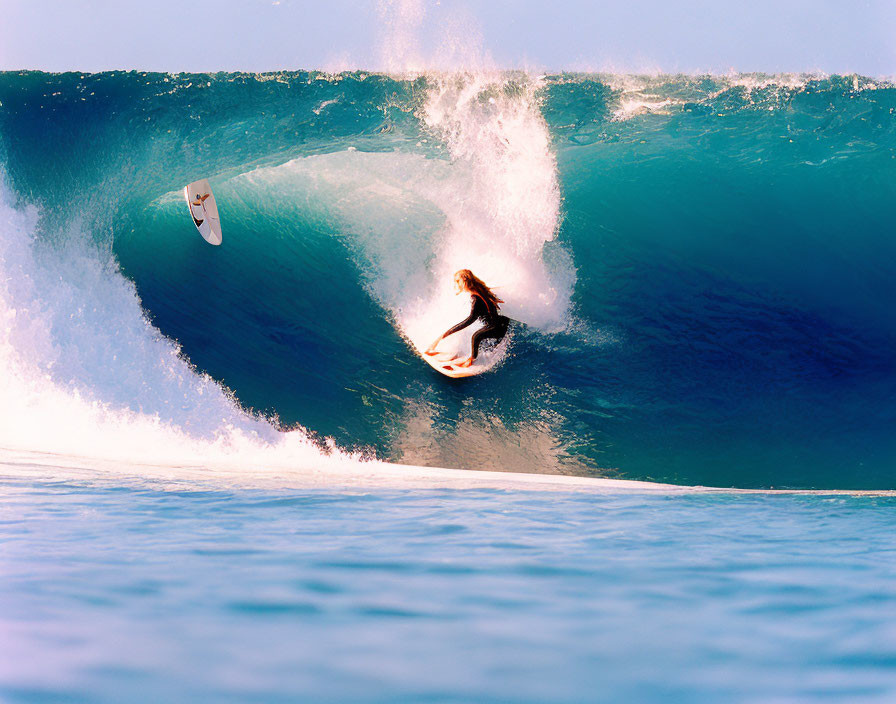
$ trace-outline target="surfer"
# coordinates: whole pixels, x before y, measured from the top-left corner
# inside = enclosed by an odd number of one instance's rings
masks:
[[[190,208],[193,219],[196,226],[200,227],[204,221],[205,211],[204,201],[210,197],[210,193],[203,195],[198,194],[197,192],[195,201],[190,201]],[[202,218],[197,218],[196,212],[193,207],[199,208],[199,214]]]
[[[449,329],[433,342],[424,353],[428,355],[435,355],[438,344],[445,338],[467,327],[477,320],[481,320],[485,325],[473,333],[471,343],[471,354],[466,360],[456,363],[456,367],[471,367],[478,354],[480,343],[485,339],[501,340],[507,332],[509,321],[507,317],[499,314],[499,304],[504,302],[495,295],[488,286],[468,269],[463,269],[455,272],[454,279],[456,294],[464,292],[471,294],[471,311],[468,317]],[[453,357],[450,363],[459,357]]]

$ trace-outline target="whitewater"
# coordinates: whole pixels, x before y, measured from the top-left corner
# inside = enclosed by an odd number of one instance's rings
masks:
[[[0,698],[11,701],[608,701],[890,701],[893,696],[893,487],[896,474],[896,380],[892,218],[896,88],[890,81],[853,75],[636,75],[423,69],[412,72],[146,73],[0,72],[0,561]],[[450,279],[468,267],[495,288],[514,324],[494,370],[466,382],[442,378],[419,359],[419,350],[468,311]],[[208,176],[220,206],[224,243],[210,248],[196,233],[180,194],[184,183]]]

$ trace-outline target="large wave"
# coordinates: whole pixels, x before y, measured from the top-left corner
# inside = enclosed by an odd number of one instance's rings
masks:
[[[892,483],[893,343],[891,222],[894,88],[859,76],[547,76],[479,71],[392,77],[361,72],[203,75],[9,73],[0,75],[0,126],[8,175],[2,194],[3,427],[0,447],[151,462],[306,467],[353,461],[353,451],[413,464],[622,476],[707,484],[885,487]],[[500,370],[459,386],[435,377],[412,352],[467,312],[450,290],[452,272],[468,267],[497,288],[517,326]],[[209,249],[193,231],[178,193],[184,182],[209,176],[221,204],[225,246]]]

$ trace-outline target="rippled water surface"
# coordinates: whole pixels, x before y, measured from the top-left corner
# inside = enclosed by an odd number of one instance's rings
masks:
[[[893,498],[726,494],[559,493],[486,490],[183,490],[145,484],[42,480],[7,476],[0,484],[0,698],[13,702],[227,701],[500,702],[589,701],[692,702],[747,701],[893,701],[896,696],[896,583]]]
[[[0,448],[166,463],[158,423],[180,434],[184,449],[208,457],[204,442],[284,447],[307,432],[347,450],[402,464],[584,475],[743,488],[892,489],[896,486],[895,238],[896,83],[859,76],[757,75],[693,76],[494,72],[428,73],[412,79],[374,73],[166,74],[113,71],[99,74],[0,72],[0,320],[0,383],[7,383],[11,419],[0,418]],[[468,314],[469,299],[453,296],[452,273],[468,267],[497,291],[514,325],[494,372],[457,384],[438,376],[415,352]],[[207,177],[219,203],[224,243],[211,248],[198,236],[181,195],[185,183]],[[110,422],[139,424],[131,438],[100,430],[99,407]],[[467,350],[465,339],[451,338],[443,351]],[[71,415],[84,419],[84,431],[71,431]],[[43,429],[62,424],[69,432],[48,436]],[[285,441],[282,427],[300,430]]]

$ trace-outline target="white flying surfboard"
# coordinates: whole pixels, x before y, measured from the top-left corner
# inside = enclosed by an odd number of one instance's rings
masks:
[[[194,224],[202,237],[211,245],[220,245],[222,241],[222,233],[216,201],[207,179],[201,179],[186,186],[183,192]]]

